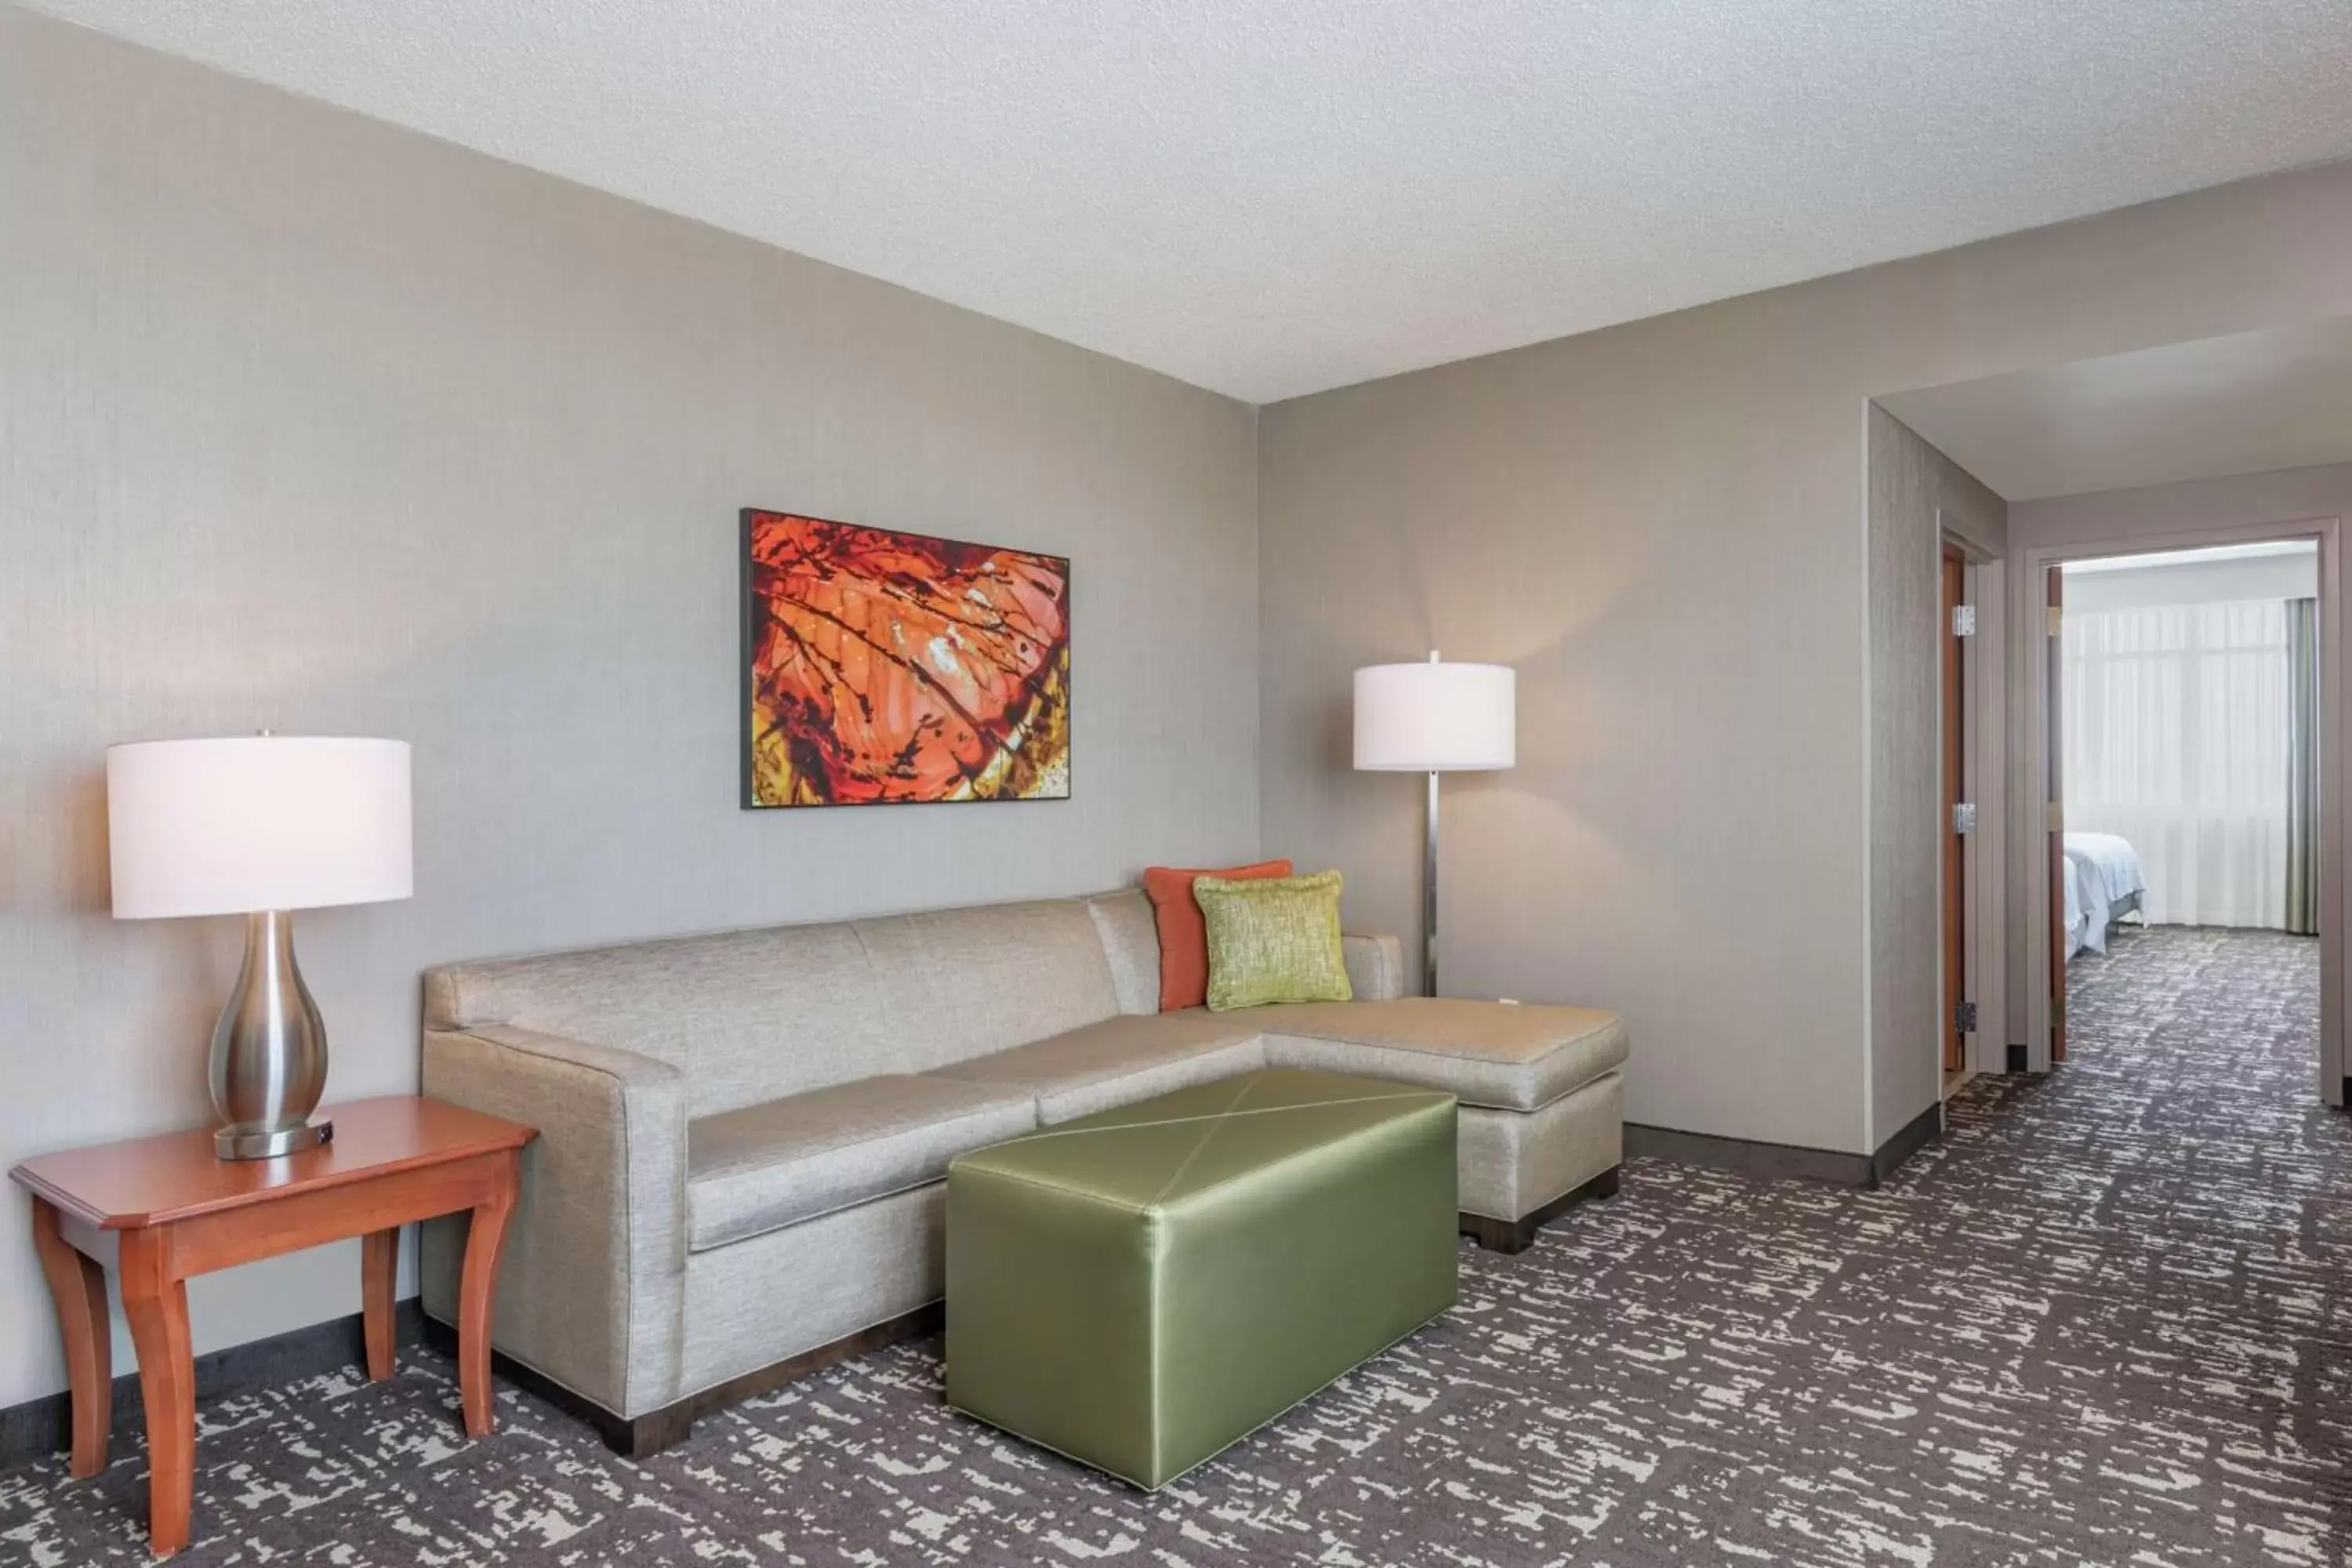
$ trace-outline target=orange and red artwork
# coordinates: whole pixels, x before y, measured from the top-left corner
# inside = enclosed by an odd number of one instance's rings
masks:
[[[1070,568],[1065,558],[749,509],[743,512],[745,795],[747,807],[1067,798],[1070,793]]]

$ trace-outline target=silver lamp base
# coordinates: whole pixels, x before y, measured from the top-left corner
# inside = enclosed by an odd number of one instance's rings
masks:
[[[215,1133],[215,1154],[226,1160],[268,1159],[319,1146],[331,1140],[331,1121],[310,1120],[323,1091],[329,1064],[324,1023],[295,963],[289,916],[281,910],[249,913],[240,975],[217,1023],[211,1044],[208,1076],[212,1101],[222,1124]]]
[[[215,1131],[216,1157],[225,1160],[250,1160],[272,1158],[323,1145],[332,1141],[332,1123],[331,1119],[320,1119],[287,1129],[257,1132],[239,1131],[225,1127]]]

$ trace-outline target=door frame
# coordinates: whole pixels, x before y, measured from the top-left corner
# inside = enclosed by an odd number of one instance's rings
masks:
[[[1971,865],[1981,824],[1963,834],[1957,820],[1959,809],[1975,807],[1971,763],[1977,714],[1968,689],[1977,663],[1972,647],[1979,634],[1961,637],[1957,623],[1964,610],[1973,613],[1968,557],[1960,542],[1946,535],[1938,551],[1938,631],[1937,815],[1939,1019],[1938,1084],[1948,1085],[1955,1070],[1964,1076],[1972,1070],[1976,1031],[1961,1031],[1958,1014],[1974,1000],[1972,954],[1976,892]]]
[[[2023,833],[2017,837],[2011,871],[2021,870],[2027,1071],[2051,1071],[2050,1006],[2051,991],[2050,876],[2042,835],[2042,782],[2048,778],[2048,679],[2052,648],[2042,608],[2045,571],[2069,562],[2234,544],[2308,539],[2317,542],[2321,657],[2320,707],[2322,715],[2320,888],[2321,997],[2318,1048],[2319,1099],[2332,1107],[2345,1104],[2345,955],[2346,950],[2343,783],[2346,653],[2341,634],[2340,518],[2307,517],[2275,521],[2221,523],[2180,530],[2159,530],[2073,542],[2029,546],[2016,552],[2010,580],[2011,649],[2020,679],[2011,685],[2013,735],[2022,736],[2011,776]]]
[[[2007,863],[2008,732],[2006,557],[1991,553],[1948,525],[1938,508],[1938,566],[1947,547],[1957,552],[1965,564],[1964,602],[1977,610],[1977,631],[1963,659],[1962,686],[1965,784],[1968,797],[1978,808],[1977,827],[1963,849],[1965,971],[1969,999],[1977,1003],[1979,1027],[1969,1038],[1965,1069],[1971,1076],[2005,1072],[2008,1061]],[[1938,1015],[1942,1005],[1943,901],[1938,885]],[[1939,1100],[1945,1093],[1939,1031],[1936,1066]],[[1949,636],[1949,627],[1939,626],[1938,636]]]

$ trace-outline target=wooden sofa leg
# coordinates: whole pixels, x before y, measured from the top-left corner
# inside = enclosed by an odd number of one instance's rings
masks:
[[[519,1363],[504,1363],[498,1367],[499,1373],[593,1427],[609,1451],[625,1459],[640,1462],[684,1442],[691,1435],[696,1408],[693,1401],[681,1401],[634,1418],[625,1417],[551,1382]]]
[[[1622,1166],[1613,1166],[1514,1222],[1462,1211],[1458,1216],[1461,1233],[1471,1237],[1481,1248],[1507,1256],[1519,1254],[1532,1246],[1541,1227],[1585,1199],[1612,1199],[1621,1190]]]
[[[693,1401],[683,1401],[640,1416],[625,1420],[600,1411],[592,1419],[607,1447],[621,1457],[633,1460],[644,1460],[685,1441],[691,1434],[695,1411]]]
[[[1467,1236],[1482,1249],[1509,1256],[1524,1251],[1533,1242],[1535,1227],[1528,1220],[1508,1221],[1463,1211],[1458,1215],[1461,1234]]]
[[[682,1401],[634,1418],[625,1417],[550,1379],[530,1367],[495,1351],[491,1361],[496,1376],[518,1385],[565,1413],[590,1425],[611,1452],[630,1460],[643,1460],[687,1440],[698,1408],[692,1400]],[[457,1347],[455,1328],[428,1315],[424,1318],[424,1342],[454,1360]]]
[[[799,1354],[761,1367],[694,1395],[634,1418],[620,1415],[500,1352],[493,1352],[494,1372],[567,1414],[590,1424],[611,1451],[629,1460],[644,1460],[688,1440],[697,1416],[783,1385],[849,1358],[906,1340],[938,1334],[944,1327],[944,1302],[933,1302]],[[442,1353],[455,1357],[456,1330],[427,1315],[424,1321],[425,1342]]]

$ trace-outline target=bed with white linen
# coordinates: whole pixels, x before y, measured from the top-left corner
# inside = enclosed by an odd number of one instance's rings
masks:
[[[2065,871],[2058,879],[2061,885],[2064,939],[2064,957],[2069,963],[2084,945],[2084,921],[2080,891],[2080,876],[2074,860],[2063,860]]]
[[[2139,858],[2128,841],[2115,835],[2070,831],[2063,834],[2063,854],[2067,868],[2068,957],[2083,946],[2104,954],[2111,927],[2125,915],[2140,910],[2147,886]]]

